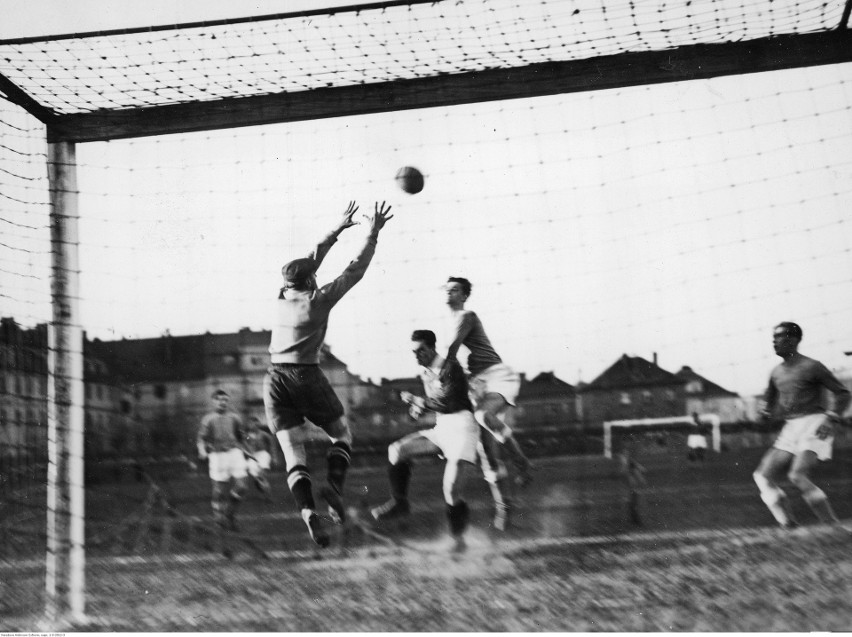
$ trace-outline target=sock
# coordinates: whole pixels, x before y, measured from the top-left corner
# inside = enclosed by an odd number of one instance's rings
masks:
[[[411,462],[403,461],[396,464],[389,465],[388,469],[388,473],[392,497],[398,501],[406,501],[411,472]]]
[[[294,467],[289,471],[287,480],[290,490],[294,497],[296,504],[299,509],[315,509],[315,504],[312,491],[312,484],[310,474],[305,466],[299,465]]]
[[[460,536],[464,531],[467,525],[469,517],[469,508],[465,501],[461,501],[454,505],[447,505],[446,510],[451,534],[455,536]]]
[[[327,454],[327,479],[330,485],[336,490],[338,494],[342,493],[345,477],[351,461],[351,449],[349,445],[341,440],[333,443]]]
[[[802,493],[803,498],[821,522],[826,523],[837,523],[839,521],[832,508],[825,493],[819,487],[814,487]]]
[[[508,509],[511,504],[508,494],[508,480],[505,478],[500,478],[493,482],[488,482],[489,486],[495,506],[495,508],[501,508]]]

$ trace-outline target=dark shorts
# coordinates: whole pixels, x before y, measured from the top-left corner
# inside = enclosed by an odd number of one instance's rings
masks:
[[[344,415],[344,408],[318,365],[290,364],[274,364],[269,368],[264,380],[264,402],[268,425],[273,434],[277,431],[291,429],[302,425],[306,419],[323,428]]]

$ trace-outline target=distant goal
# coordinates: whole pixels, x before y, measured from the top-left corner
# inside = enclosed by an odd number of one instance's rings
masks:
[[[604,439],[604,456],[611,459],[613,455],[613,429],[618,428],[644,430],[662,430],[672,428],[686,431],[690,428],[694,431],[697,427],[694,415],[672,417],[607,421],[603,423]],[[711,445],[713,450],[717,452],[721,451],[721,424],[719,416],[715,414],[699,414],[698,419],[703,427],[711,426]]]

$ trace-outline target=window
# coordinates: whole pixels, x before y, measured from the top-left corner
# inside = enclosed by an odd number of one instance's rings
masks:
[[[628,392],[622,392],[620,395],[620,403],[623,405],[630,405],[631,401],[630,396]]]
[[[687,384],[685,389],[686,393],[693,394],[697,394],[703,392],[703,385],[701,381],[697,380],[692,380]]]
[[[154,393],[157,398],[162,400],[166,398],[167,392],[167,387],[163,384],[159,384],[154,387]]]
[[[653,402],[653,396],[651,392],[647,390],[646,390],[642,392],[643,403],[648,404]]]

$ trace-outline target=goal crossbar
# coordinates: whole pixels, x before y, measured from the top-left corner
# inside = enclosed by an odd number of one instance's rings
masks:
[[[852,61],[852,31],[770,37],[744,42],[683,46],[662,51],[630,52],[579,60],[552,62],[428,77],[264,95],[75,114],[44,116],[44,109],[33,109],[27,99],[19,103],[48,125],[48,141],[88,142],[278,123],[505,100],[710,78],[736,74],[763,72]]]
[[[648,427],[671,424],[680,424],[695,425],[695,419],[691,414],[687,416],[607,421],[603,423],[604,433],[604,456],[612,459],[612,430],[618,427],[623,428]],[[700,414],[697,419],[704,425],[712,425],[712,449],[718,453],[721,449],[721,422],[719,416],[715,414]]]

